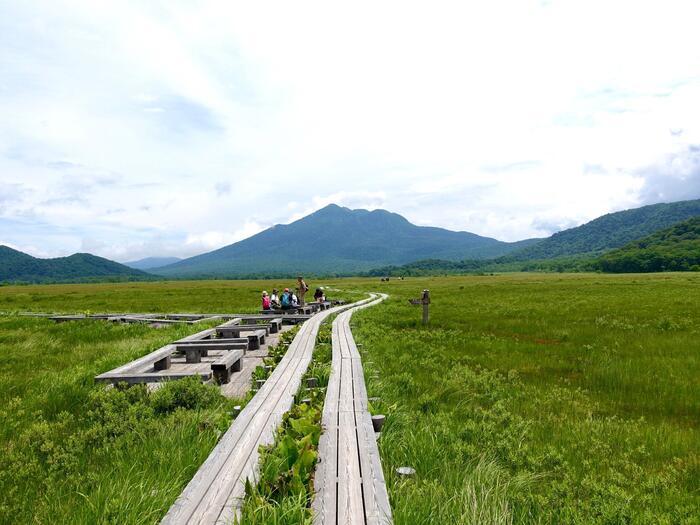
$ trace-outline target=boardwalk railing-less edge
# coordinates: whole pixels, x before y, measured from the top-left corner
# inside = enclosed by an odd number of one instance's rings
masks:
[[[304,323],[282,359],[268,379],[235,420],[162,520],[163,524],[171,525],[229,523],[238,515],[244,496],[245,482],[247,478],[253,482],[257,479],[259,458],[258,446],[272,443],[283,416],[291,408],[295,394],[298,390],[303,376],[311,360],[320,323],[329,315],[340,312],[350,307],[364,305],[374,300],[377,296],[373,295],[370,299],[320,312]]]
[[[314,485],[316,492],[312,507],[314,511],[314,525],[359,524],[392,524],[392,516],[373,426],[368,407],[368,401],[360,355],[350,329],[349,322],[354,310],[374,305],[388,297],[383,294],[380,298],[342,313],[334,320],[332,330],[332,366],[322,418],[323,431],[319,444],[319,457]]]

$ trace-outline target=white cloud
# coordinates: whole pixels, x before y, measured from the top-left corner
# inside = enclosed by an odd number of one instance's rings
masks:
[[[421,224],[441,226],[512,240],[549,233],[553,225],[577,224],[607,212],[669,197],[698,197],[687,154],[700,143],[700,37],[695,25],[700,11],[696,2],[523,1],[472,3],[355,2],[351,6],[324,2],[259,4],[220,2],[83,2],[0,3],[0,219],[22,222],[23,226],[2,231],[2,239],[28,251],[39,245],[45,254],[64,255],[88,245],[98,254],[126,260],[148,255],[188,255],[230,243],[278,222],[288,222],[330,202],[353,207],[385,207]]]

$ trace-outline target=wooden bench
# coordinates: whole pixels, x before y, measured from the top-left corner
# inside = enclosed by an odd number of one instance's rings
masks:
[[[200,363],[202,357],[208,356],[208,352],[219,350],[227,351],[240,350],[244,352],[249,347],[249,342],[246,338],[235,342],[220,343],[215,340],[210,340],[213,342],[204,344],[199,342],[187,344],[179,344],[175,345],[175,349],[177,352],[184,353],[186,357],[186,363]]]
[[[218,327],[216,329],[217,333],[224,338],[235,338],[244,337],[248,339],[249,343],[248,349],[251,350],[259,349],[261,344],[264,344],[265,338],[268,334],[268,328],[264,327],[259,328],[251,325],[252,326],[240,326]]]
[[[211,379],[211,372],[198,373],[178,372],[164,372],[171,368],[172,360],[172,355],[176,350],[177,344],[166,345],[142,357],[95,377],[96,382],[110,382],[115,384],[120,382],[135,383],[146,383],[177,379],[197,375],[204,381]],[[178,343],[192,343],[209,337],[216,332],[212,329],[207,329],[181,339]]]
[[[340,314],[332,324],[332,367],[322,417],[323,432],[320,438],[314,487],[316,492],[312,505],[314,513],[314,525],[334,525],[342,523],[383,525],[392,523],[392,515],[370,413],[361,360],[348,323],[354,309]],[[382,297],[363,306],[370,306],[382,300]]]
[[[225,384],[230,382],[231,372],[241,371],[241,361],[244,354],[244,350],[231,350],[215,362],[210,365],[215,379],[218,384]]]
[[[302,326],[274,371],[237,417],[164,518],[162,524],[211,524],[232,522],[238,515],[245,491],[246,479],[254,481],[258,472],[259,446],[272,443],[284,414],[291,408],[294,396],[300,387],[302,377],[310,363],[319,326],[325,317],[338,311],[332,309],[313,317]]]
[[[193,373],[167,372],[140,372],[126,373],[113,374],[107,373],[97,377],[96,380],[103,382],[110,382],[114,384],[122,383],[133,384],[159,382],[182,379],[189,377],[197,377],[202,381],[209,381],[212,377],[212,372],[197,372]]]
[[[198,340],[181,340],[172,344],[179,345],[204,345],[215,344],[238,343],[247,343],[248,339],[244,337],[238,338],[209,338]]]
[[[269,327],[269,333],[278,333],[281,329],[282,324],[283,322],[282,318],[269,318],[261,316],[257,316],[255,317],[251,317],[239,318],[240,325],[245,326],[251,326],[256,327],[265,326]]]

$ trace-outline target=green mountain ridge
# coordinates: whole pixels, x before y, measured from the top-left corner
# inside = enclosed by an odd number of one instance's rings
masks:
[[[603,271],[616,273],[676,271],[700,271],[700,217],[694,217],[619,248],[606,253],[598,259],[598,263]]]
[[[540,260],[581,255],[596,256],[612,249],[621,247],[631,242],[678,223],[700,215],[700,199],[694,200],[655,204],[607,214],[580,226],[559,232],[540,242],[517,251],[504,258],[502,262],[515,261]]]
[[[0,244],[0,282],[25,282],[30,283],[61,282],[91,280],[140,280],[153,279],[152,275],[142,271],[134,269],[113,261],[87,253],[78,253],[65,257],[46,259],[38,258]]]
[[[539,241],[535,239],[509,243],[467,232],[456,232],[440,228],[416,226],[400,215],[383,210],[352,210],[335,205],[330,205],[288,225],[276,225],[256,235],[228,246],[160,268],[153,268],[150,272],[169,277],[202,277],[287,276],[299,273],[334,275],[347,275],[390,264],[402,264],[428,257],[458,260],[466,258],[485,259],[501,256]]]
[[[700,255],[700,247],[696,237],[698,224],[700,220],[700,199],[667,204],[660,204],[608,214],[583,225],[554,234],[550,237],[510,255],[488,260],[470,260],[454,261],[430,258],[415,261],[402,265],[388,265],[372,269],[364,274],[371,276],[415,276],[480,272],[535,271],[554,272],[573,271],[637,272],[694,270]],[[652,234],[641,235],[619,248],[615,246],[623,239],[653,228]],[[655,227],[673,220],[671,226]]]
[[[509,243],[467,232],[456,232],[440,228],[416,226],[400,215],[383,210],[352,210],[330,205],[288,225],[277,225],[249,238],[217,250],[161,267],[151,267],[154,258],[145,259],[149,273],[90,254],[82,253],[56,259],[40,259],[0,245],[0,282],[60,282],[94,280],[143,280],[163,278],[223,278],[288,277],[300,273],[329,276],[356,275],[424,275],[448,273],[507,271],[651,271],[695,269],[697,252],[697,224],[695,219],[700,217],[700,200],[659,204],[608,214],[580,226],[557,233],[546,239],[532,239]]]

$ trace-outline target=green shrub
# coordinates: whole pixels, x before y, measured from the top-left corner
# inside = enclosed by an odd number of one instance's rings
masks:
[[[191,410],[198,410],[206,408],[212,408],[221,402],[221,396],[219,388],[213,385],[203,384],[197,377],[190,377],[184,379],[168,382],[151,395],[151,402],[156,413],[162,414],[166,414],[180,408]]]

